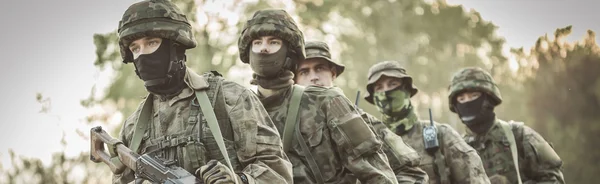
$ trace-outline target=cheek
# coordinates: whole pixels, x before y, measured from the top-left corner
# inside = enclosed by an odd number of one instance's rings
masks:
[[[273,45],[269,45],[269,53],[274,53],[280,50],[281,49],[281,45],[279,44],[275,44]]]
[[[305,85],[310,85],[310,81],[306,75],[302,76],[297,76],[296,79],[295,78],[297,84],[307,86]]]

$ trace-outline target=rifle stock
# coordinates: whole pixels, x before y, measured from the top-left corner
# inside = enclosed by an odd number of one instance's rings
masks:
[[[111,170],[115,174],[121,174],[126,168],[130,168],[132,170],[139,176],[153,182],[173,184],[194,183],[202,183],[195,176],[184,169],[175,165],[168,166],[159,159],[148,154],[140,155],[128,148],[119,140],[112,137],[99,126],[91,129],[90,131],[91,141],[90,160],[96,163],[103,162],[108,165]],[[107,145],[109,153],[105,152],[105,144]]]

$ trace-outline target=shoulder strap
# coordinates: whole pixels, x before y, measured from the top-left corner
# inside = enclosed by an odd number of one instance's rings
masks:
[[[203,114],[207,121],[207,123],[219,148],[222,155],[225,160],[227,165],[232,172],[234,172],[234,168],[232,166],[229,158],[228,153],[225,148],[225,146],[221,131],[215,114],[213,108],[207,95],[206,90],[196,90],[195,93],[201,108]]]
[[[322,174],[319,168],[304,139],[300,131],[299,124],[300,123],[295,123],[295,130],[296,128],[295,134],[304,154],[305,157],[308,163],[309,167],[313,174],[318,184],[324,184],[324,182]]]
[[[135,122],[133,136],[129,146],[129,148],[133,151],[137,153],[139,151],[139,147],[141,143],[141,141],[148,127],[148,124],[150,124],[152,114],[153,106],[153,95],[151,94],[147,96],[147,97],[142,108],[141,112],[138,117],[138,120]]]
[[[436,166],[438,174],[439,174],[440,178],[440,182],[443,184],[450,184],[450,181],[446,167],[445,157],[442,153],[442,149],[441,147],[444,145],[443,140],[443,131],[439,131],[441,130],[441,125],[437,124],[436,123],[436,128],[438,132],[438,136],[437,136],[440,143],[440,148],[436,150],[434,154],[434,162]]]
[[[518,157],[515,139],[512,129],[510,124],[503,121],[498,121],[502,128],[504,132],[504,133],[508,140],[510,145],[510,149],[512,154],[512,158],[517,175],[518,183],[520,184],[522,183],[520,175],[519,167],[518,162]]]
[[[292,137],[294,130],[295,124],[297,124],[298,120],[297,115],[298,117],[300,103],[304,89],[304,87],[297,85],[293,85],[292,88],[292,94],[290,106],[288,107],[287,116],[285,122],[284,130],[283,135],[283,147],[285,152],[286,152],[290,149],[292,142]]]

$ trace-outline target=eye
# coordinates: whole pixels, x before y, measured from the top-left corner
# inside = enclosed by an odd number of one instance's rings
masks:
[[[159,44],[159,42],[158,41],[152,40],[153,41],[149,41],[148,44],[150,46],[155,46]]]
[[[457,98],[457,102],[462,103],[464,101],[464,97],[462,96],[458,96]]]
[[[271,40],[269,43],[273,45],[279,45],[283,42],[280,40]]]
[[[305,70],[303,70],[299,72],[300,73],[298,74],[302,76],[307,74],[307,71]]]
[[[140,49],[138,46],[134,46],[129,48],[132,53],[137,53],[141,50]]]
[[[254,45],[258,45],[262,44],[262,41],[258,40],[256,40],[251,43]]]

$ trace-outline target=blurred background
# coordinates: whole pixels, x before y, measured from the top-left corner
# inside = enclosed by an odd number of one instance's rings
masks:
[[[173,0],[192,22],[198,47],[188,51],[188,67],[198,72],[217,70],[229,79],[251,88],[249,82],[251,75],[250,67],[240,62],[237,51],[237,41],[241,27],[254,11],[265,8],[281,8],[287,10],[301,26],[307,40],[322,40],[330,44],[333,51],[333,59],[346,65],[346,70],[334,83],[344,90],[348,98],[354,100],[359,89],[364,96],[367,70],[372,64],[386,60],[398,60],[405,66],[420,91],[412,100],[423,118],[427,117],[427,109],[432,108],[434,120],[449,124],[462,133],[464,128],[457,116],[448,110],[447,88],[453,73],[464,66],[479,66],[491,72],[499,85],[504,101],[495,111],[500,119],[522,121],[537,131],[552,144],[564,162],[564,175],[568,183],[594,183],[596,175],[600,172],[600,135],[600,48],[594,32],[599,30],[600,2],[592,0],[567,1],[555,0],[506,1],[490,0],[359,0],[351,1],[327,0]],[[136,76],[132,65],[123,65],[118,51],[116,29],[122,14],[135,0],[69,0],[39,1],[16,1],[0,8],[2,30],[0,36],[0,55],[4,57],[0,69],[1,102],[0,119],[0,183],[110,183],[111,173],[104,164],[96,164],[89,161],[89,129],[101,125],[116,137],[125,118],[131,114],[146,94],[142,81]],[[376,115],[376,109],[361,98],[359,106]]]

